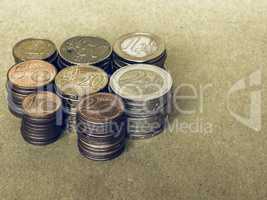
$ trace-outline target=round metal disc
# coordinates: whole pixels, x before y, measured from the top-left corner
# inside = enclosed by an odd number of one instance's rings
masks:
[[[22,107],[24,111],[25,114],[29,116],[36,117],[44,118],[48,116],[50,116],[54,114],[61,108],[62,104],[60,98],[53,93],[51,92],[37,92],[39,93],[32,94],[28,96],[23,100]]]
[[[57,52],[56,46],[52,41],[45,39],[32,38],[29,38],[22,40],[17,43],[16,44],[13,49],[13,55],[15,58],[16,59],[22,62],[28,60],[44,60],[54,56],[52,55],[56,54],[56,50]]]
[[[110,56],[112,52],[112,48],[110,44],[104,39],[98,37],[86,36],[77,36],[71,38],[67,40],[61,45],[60,50],[60,54],[61,58],[70,63],[75,64],[95,64],[102,61],[106,59]]]
[[[161,38],[156,35],[149,33],[130,33],[120,37],[114,44],[113,47],[115,53],[120,57],[128,61],[137,62],[146,62],[150,60],[153,60],[160,56],[164,53],[165,49],[165,44]]]
[[[16,87],[21,88],[29,89],[41,87],[46,85],[52,82],[54,79],[56,75],[57,71],[55,67],[49,63],[44,61],[38,60],[30,60],[15,65],[10,68],[7,74],[8,78],[7,76],[9,82]]]
[[[120,96],[125,99],[136,101],[146,101],[155,99],[161,97],[167,93],[171,90],[173,81],[171,76],[168,72],[161,68],[156,66],[145,64],[135,64],[133,65],[129,65],[118,70],[111,76],[109,86],[114,93]]]
[[[124,106],[122,100],[117,96],[113,94],[107,93],[95,93],[97,94],[90,95],[82,99],[78,105],[77,109],[79,113],[79,117],[80,116],[90,122],[97,123],[103,123],[114,120],[115,119],[123,114],[124,110]]]
[[[62,96],[64,96],[72,98],[76,98],[80,97],[97,92],[105,88],[108,83],[108,74],[99,68],[93,66],[87,65],[81,65],[79,66],[74,66],[65,68],[58,73],[55,80],[55,84],[58,92],[60,92]]]

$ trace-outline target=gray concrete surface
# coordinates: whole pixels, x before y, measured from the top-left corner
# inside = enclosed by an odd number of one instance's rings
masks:
[[[170,199],[203,200],[263,200],[267,198],[266,96],[266,91],[262,90],[261,103],[252,104],[261,106],[262,129],[257,132],[236,120],[227,109],[227,93],[235,82],[258,70],[261,74],[262,82],[261,87],[243,90],[232,95],[230,99],[230,109],[247,117],[249,113],[250,92],[265,87],[267,58],[267,1],[235,0],[190,0],[186,1],[178,0],[145,0],[141,1],[121,0],[116,1],[56,0],[0,0],[0,73],[1,77],[0,120],[0,200],[58,200],[112,199],[121,200],[166,200]],[[176,85],[190,84],[196,88],[198,96],[196,99],[178,101],[182,109],[195,109],[196,112],[189,114],[177,114],[172,117],[172,127],[161,135],[150,140],[130,142],[125,153],[119,158],[109,162],[94,162],[81,157],[77,151],[75,134],[66,135],[54,144],[44,147],[35,147],[24,142],[19,133],[20,121],[12,116],[7,110],[4,85],[7,70],[13,63],[11,49],[15,42],[26,37],[39,37],[50,38],[59,45],[66,38],[77,35],[97,35],[105,37],[112,43],[119,35],[134,31],[145,31],[157,33],[166,40],[169,54],[167,63]],[[205,91],[203,97],[203,110],[199,109],[201,100],[199,96],[200,87],[210,86]],[[184,87],[180,90],[179,95],[192,94],[192,89]],[[203,124],[198,128],[186,128],[185,126],[196,123]],[[173,128],[175,123],[180,123],[179,127]]]

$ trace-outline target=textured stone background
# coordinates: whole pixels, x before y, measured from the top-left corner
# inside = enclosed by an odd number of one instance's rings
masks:
[[[243,199],[254,200],[267,199],[267,184],[266,105],[266,92],[262,92],[262,130],[257,132],[243,125],[232,117],[226,108],[226,94],[233,84],[258,69],[262,69],[262,89],[266,78],[267,20],[267,1],[237,0],[176,0],[144,0],[140,1],[124,0],[113,1],[61,0],[0,0],[0,73],[1,77],[0,120],[0,199],[7,200],[55,199],[74,200],[95,199],[99,200],[118,199],[149,200],[186,199],[205,200],[212,199],[239,200]],[[212,124],[211,131],[204,130],[172,129],[153,139],[129,143],[127,150],[121,157],[110,162],[93,162],[81,157],[77,151],[75,134],[66,135],[54,144],[44,147],[31,146],[23,141],[19,133],[20,121],[9,114],[6,106],[4,85],[7,70],[13,63],[11,49],[15,42],[26,37],[50,38],[58,45],[66,38],[77,35],[99,35],[113,42],[119,35],[133,31],[146,31],[156,33],[166,39],[169,55],[167,63],[176,85],[191,84],[197,88],[209,84],[213,85],[204,94],[203,112],[199,111],[189,115],[176,115],[172,118],[174,122],[191,123],[198,121],[203,124]],[[249,90],[245,90],[231,99],[231,109],[239,113],[249,113]],[[200,98],[180,102],[184,109],[198,109]],[[190,88],[184,88],[180,94],[190,94]]]

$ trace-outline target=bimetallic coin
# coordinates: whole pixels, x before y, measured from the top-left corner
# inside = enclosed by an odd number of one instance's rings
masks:
[[[26,61],[15,65],[10,68],[7,75],[8,77],[8,81],[13,85],[19,88],[24,88],[28,89],[41,87],[46,85],[50,83],[54,80],[55,77],[57,72],[56,68],[52,65],[44,61],[38,60],[29,60],[31,61]]]
[[[153,60],[159,57],[164,53],[165,49],[165,44],[161,39],[161,38],[156,35],[149,33],[130,33],[120,37],[114,44],[113,48],[116,55],[117,55],[123,59],[134,62],[146,62],[152,60]]]
[[[25,114],[32,117],[38,117],[45,118],[45,117],[55,113],[60,109],[62,104],[60,98],[54,94],[50,92],[37,92],[39,93],[32,94],[28,96],[24,99],[22,103],[22,107],[24,111]]]
[[[23,61],[30,60],[45,60],[53,56],[57,51],[55,44],[51,41],[46,39],[29,38],[18,42],[14,47],[13,50],[13,54],[14,58],[21,62]]]
[[[170,91],[172,86],[172,79],[170,74],[166,71],[158,67],[152,65],[142,64],[135,64],[133,65],[129,65],[118,70],[111,76],[109,85],[111,90],[123,98],[135,101],[146,101],[155,99],[161,97]]]
[[[87,36],[77,36],[71,38],[67,40],[61,45],[60,50],[60,54],[61,58],[71,64],[95,64],[102,61],[106,59],[110,56],[112,52],[112,48],[110,44],[105,40],[101,38],[97,37]]]
[[[85,65],[82,65],[78,66],[74,66],[65,68],[58,73],[55,80],[55,84],[58,92],[63,96],[77,98],[90,94],[97,92],[105,88],[108,83],[108,76],[104,71],[99,68],[93,66]]]

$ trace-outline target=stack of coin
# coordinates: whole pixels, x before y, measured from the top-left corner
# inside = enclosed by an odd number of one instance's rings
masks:
[[[88,65],[80,65],[78,66],[73,66],[65,68],[58,73],[55,79],[55,89],[57,94],[62,100],[63,106],[63,110],[65,114],[65,127],[67,131],[71,132],[75,130],[76,118],[76,108],[78,103],[82,96],[92,94],[101,91],[105,90],[108,83],[108,77],[107,73],[100,68]]]
[[[90,159],[95,160],[109,160],[114,158],[120,155],[123,151],[125,146],[126,132],[126,127],[124,115],[124,106],[122,100],[117,96],[113,94],[105,93],[99,93],[90,95],[83,98],[78,105],[77,112],[77,123],[78,145],[79,150],[82,155]]]
[[[23,61],[32,60],[43,60],[48,62],[56,66],[57,63],[58,53],[56,46],[52,41],[45,39],[32,38],[29,38],[22,40],[15,44],[13,48],[13,56],[16,63],[25,62]]]
[[[52,91],[53,89],[53,82],[57,72],[56,68],[51,64],[44,61],[38,60],[29,60],[15,65],[10,68],[7,74],[7,81],[6,86],[8,94],[8,98],[7,96],[9,110],[16,116],[20,117],[23,115],[22,106],[22,102],[25,97],[30,94],[39,91],[47,90]]]
[[[37,93],[29,95],[24,99],[22,105],[24,113],[22,121],[21,129],[21,133],[24,139],[29,143],[36,145],[44,145],[49,144],[57,140],[62,132],[61,123],[60,118],[61,120],[61,102],[60,98],[55,95],[54,93],[50,92],[37,92]]]
[[[125,106],[125,110],[127,117],[127,125],[128,137],[136,139],[149,138],[162,132],[166,124],[167,117],[170,110],[170,106],[172,82],[171,75],[163,69],[156,66],[145,64],[135,64],[133,65],[129,65],[118,70],[111,76],[109,87],[110,91],[118,95],[123,99]]]
[[[113,48],[114,52],[113,59],[113,71],[130,64],[144,63],[158,66],[164,68],[164,64],[167,56],[166,51],[165,44],[161,38],[156,35],[149,33],[130,33],[120,37],[114,44]]]
[[[69,39],[64,42],[61,46],[59,51],[60,53],[60,57],[58,60],[58,65],[62,68],[69,66],[83,64],[88,64],[96,66],[101,68],[109,74],[113,73],[112,72],[112,48],[110,44],[104,39],[98,37],[86,36],[77,36]]]

